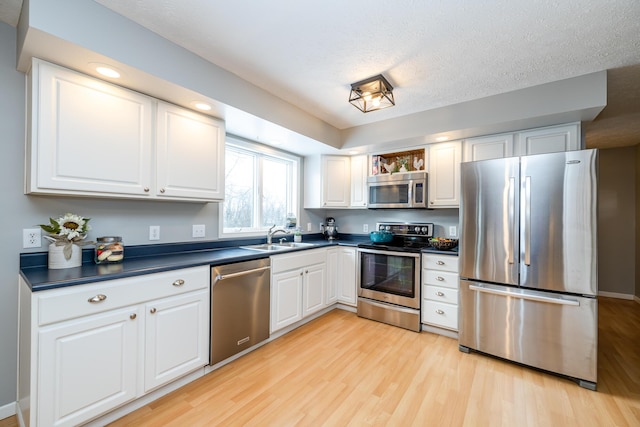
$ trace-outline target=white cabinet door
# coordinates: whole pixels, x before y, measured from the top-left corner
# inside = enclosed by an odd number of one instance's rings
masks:
[[[143,197],[150,194],[151,183],[152,118],[153,102],[151,98],[45,62],[34,60],[31,76],[31,124],[27,150],[27,193],[90,194],[105,196],[111,194],[132,195]]]
[[[459,202],[460,171],[461,155],[461,141],[453,141],[455,142],[438,143],[429,145],[429,170],[428,179],[429,195],[429,208],[459,208]]]
[[[310,266],[304,269],[303,296],[303,317],[305,317],[324,308],[326,279],[326,264],[324,263]]]
[[[517,155],[529,155],[556,152],[560,152],[578,150],[582,148],[580,129],[580,123],[575,123],[571,124],[523,131],[518,133],[518,144]]]
[[[338,300],[338,287],[340,282],[339,261],[340,248],[335,247],[327,249],[327,259],[326,266],[327,276],[326,280],[325,305],[328,306],[334,303]]]
[[[346,156],[323,156],[322,161],[322,207],[328,208],[333,207],[348,207],[350,203],[350,158]]]
[[[357,283],[356,279],[357,275],[356,266],[356,249],[348,247],[339,247],[338,266],[338,301],[350,305],[356,305]]]
[[[155,388],[203,366],[207,365],[209,361],[209,310],[210,302],[208,290],[202,290],[147,303],[145,307],[145,362],[144,389],[145,393]]]
[[[302,294],[303,270],[293,270],[274,274],[272,275],[271,292],[271,332],[281,329],[302,319]]]
[[[360,156],[353,156],[350,160],[350,182],[351,186],[350,197],[350,206],[353,208],[366,208],[368,199],[367,188],[368,166],[368,155],[362,155]]]
[[[39,342],[37,395],[38,407],[36,420],[31,420],[32,425],[49,426],[76,426],[119,405],[134,399],[136,395],[138,353],[142,322],[140,310],[137,306],[112,311],[52,325],[40,329],[38,334]]]
[[[493,135],[482,137],[466,139],[463,144],[464,148],[463,159],[464,162],[484,160],[509,157],[513,156],[514,138],[514,134],[501,134],[499,135]]]
[[[218,120],[192,112],[183,108],[159,101],[157,115],[157,196],[206,200],[222,200],[224,196],[224,123]]]

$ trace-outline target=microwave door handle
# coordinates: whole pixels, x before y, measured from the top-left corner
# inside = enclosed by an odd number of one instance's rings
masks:
[[[413,196],[414,192],[413,190],[414,185],[418,185],[412,180],[409,181],[408,190],[408,207],[413,207],[414,203],[413,202]]]

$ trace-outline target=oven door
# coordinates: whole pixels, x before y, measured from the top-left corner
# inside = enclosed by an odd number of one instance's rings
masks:
[[[420,309],[420,254],[416,253],[376,250],[359,248],[358,253],[358,282],[359,286],[358,293],[360,297],[417,309]]]

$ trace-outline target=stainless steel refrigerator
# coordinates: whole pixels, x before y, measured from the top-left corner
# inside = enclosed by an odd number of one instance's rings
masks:
[[[461,168],[460,247],[459,342],[461,351],[475,350],[573,378],[583,387],[595,390],[597,379],[597,192],[597,150],[576,151],[462,163]]]

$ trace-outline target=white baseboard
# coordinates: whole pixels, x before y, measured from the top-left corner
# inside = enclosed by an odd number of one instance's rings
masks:
[[[634,295],[634,298],[635,302],[640,303],[640,297]]]
[[[628,300],[635,300],[640,302],[640,300],[632,294],[615,293],[613,292],[600,291],[599,293],[598,291],[598,296],[608,297],[613,298]]]
[[[11,416],[16,415],[16,402],[12,402],[3,406],[0,406],[0,420],[7,418]]]

